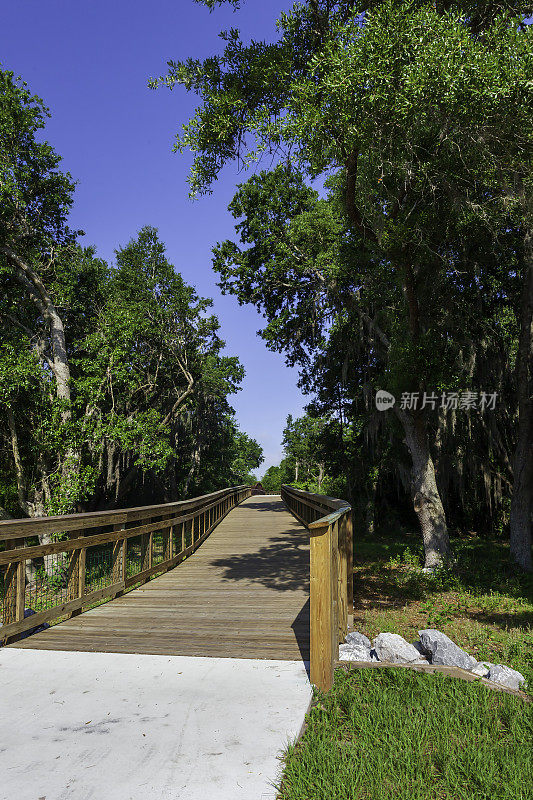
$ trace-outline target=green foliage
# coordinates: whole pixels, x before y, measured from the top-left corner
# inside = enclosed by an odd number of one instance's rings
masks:
[[[235,457],[231,465],[231,479],[238,484],[252,484],[258,481],[252,471],[258,468],[264,459],[262,449],[256,441],[243,432],[236,430],[234,435]]]
[[[244,372],[236,357],[220,355],[223,344],[218,335],[218,321],[209,312],[211,301],[198,297],[167,260],[154,228],[145,228],[127,246],[118,250],[116,266],[110,268],[94,256],[92,249],[71,249],[56,261],[50,273],[49,289],[62,307],[69,350],[71,399],[69,419],[61,418],[66,404],[54,397],[51,377],[29,334],[37,328],[46,341],[47,333],[26,299],[19,303],[6,281],[6,296],[13,306],[8,337],[1,349],[0,370],[4,376],[0,398],[4,409],[13,408],[28,492],[37,490],[29,481],[44,468],[46,479],[46,512],[63,513],[79,504],[96,507],[138,495],[140,480],[146,485],[152,499],[218,488],[231,482],[244,483],[263,458],[260,446],[236,428],[226,397],[237,390]],[[64,465],[69,449],[77,452],[77,466],[65,478]]]
[[[70,175],[59,171],[60,157],[48,143],[37,141],[36,133],[45,126],[45,118],[49,115],[40,98],[31,95],[26,84],[14,76],[14,72],[0,70],[0,247],[15,241],[26,251],[34,251],[70,241],[71,235],[66,226],[66,218],[71,205],[74,185]],[[6,268],[0,263],[0,271]]]
[[[522,25],[523,4],[397,2],[319,3],[296,4],[279,18],[277,42],[243,42],[235,29],[223,34],[224,51],[203,61],[169,62],[168,75],[150,85],[182,86],[198,95],[201,105],[178,137],[176,149],[190,148],[196,156],[190,179],[192,193],[208,191],[224,164],[238,158],[246,167],[268,153],[278,165],[241,183],[231,205],[238,240],[216,244],[213,261],[223,290],[260,309],[267,320],[261,333],[269,348],[283,352],[300,370],[302,389],[315,395],[309,416],[325,421],[321,437],[324,484],[350,500],[361,520],[378,499],[386,510],[407,504],[411,464],[399,410],[378,414],[372,406],[376,389],[387,389],[399,399],[403,392],[429,392],[497,391],[499,406],[493,415],[462,411],[451,415],[428,407],[422,416],[442,498],[452,523],[504,529],[507,525],[517,404],[515,375],[508,367],[516,354],[525,215],[530,189],[532,27]],[[321,199],[308,185],[310,177],[324,176],[327,195]]]
[[[294,462],[289,458],[283,458],[279,466],[271,466],[265,473],[261,480],[265,492],[273,494],[280,494],[282,485],[285,484],[295,485],[295,479]]]
[[[65,225],[74,187],[70,176],[59,172],[60,158],[48,143],[37,141],[36,134],[43,127],[47,111],[10,72],[0,71],[0,296],[4,336],[0,346],[0,417],[7,434],[0,456],[0,499],[7,512],[15,515],[60,514],[72,511],[174,499],[246,480],[262,459],[261,447],[237,428],[227,397],[238,390],[245,372],[236,357],[221,355],[224,344],[218,334],[219,322],[209,311],[212,301],[198,296],[169,262],[155,228],[145,227],[128,244],[116,251],[116,265],[110,266],[96,256],[94,248],[82,248]]]

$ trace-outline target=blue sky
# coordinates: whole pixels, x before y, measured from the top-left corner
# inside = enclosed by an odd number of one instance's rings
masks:
[[[83,3],[71,0],[19,0],[3,4],[0,34],[0,65],[21,75],[32,92],[42,97],[52,114],[44,134],[63,159],[63,166],[78,182],[70,224],[87,232],[82,243],[95,245],[100,256],[111,262],[115,248],[126,243],[146,223],[158,228],[170,261],[202,295],[212,297],[228,352],[239,356],[247,372],[242,391],[232,398],[241,428],[257,439],[264,448],[265,462],[259,472],[281,459],[281,436],[287,414],[299,415],[305,402],[296,385],[298,372],[285,366],[283,355],[269,352],[256,333],[263,321],[253,307],[240,307],[234,297],[222,297],[215,284],[217,277],[211,267],[211,248],[215,243],[233,235],[232,219],[226,209],[237,184],[248,176],[232,167],[225,168],[211,195],[191,202],[186,181],[192,155],[171,152],[176,132],[195,110],[196,97],[179,88],[148,90],[147,80],[165,73],[167,59],[202,58],[221,50],[223,43],[217,36],[220,30],[238,26],[245,38],[273,38],[280,5],[267,1],[250,0],[234,15],[228,7],[211,12],[190,0],[159,0],[149,3],[138,0],[93,0]]]

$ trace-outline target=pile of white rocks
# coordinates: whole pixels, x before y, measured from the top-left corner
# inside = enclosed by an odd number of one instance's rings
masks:
[[[348,633],[344,643],[339,646],[339,659],[344,661],[375,662],[379,661],[402,664],[434,664],[458,667],[511,689],[520,689],[525,687],[525,678],[521,673],[508,667],[483,661],[479,662],[462,649],[443,633],[434,629],[418,631],[420,639],[412,643],[408,642],[398,634],[388,633],[380,633],[372,642],[365,636],[358,632]]]

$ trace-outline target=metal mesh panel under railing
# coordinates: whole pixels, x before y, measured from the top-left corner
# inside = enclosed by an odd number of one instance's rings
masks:
[[[174,554],[178,554],[184,549],[182,545],[182,532],[184,523],[178,523],[174,524],[172,532],[173,542],[173,550]]]
[[[134,508],[66,515],[57,517],[0,521],[0,619],[3,629],[0,644],[32,628],[32,623],[26,619],[28,610],[39,616],[34,623],[50,623],[71,615],[135,585],[137,574],[141,583],[176,564],[176,557],[184,550],[196,548],[205,534],[220,520],[223,510],[232,507],[247,495],[248,487],[231,487],[194,500],[150,506],[146,510]],[[170,524],[170,520],[181,515],[192,518]],[[126,535],[131,527],[142,531],[130,538]],[[163,526],[157,530],[152,528],[159,523]],[[126,586],[116,586],[125,580]]]
[[[159,563],[163,561],[165,557],[165,540],[166,538],[163,531],[157,531],[153,533],[152,542],[152,565],[154,566]]]
[[[112,573],[113,559],[113,543],[108,543],[91,546],[87,548],[86,553],[85,580],[85,592],[86,594],[103,588],[113,583]]]
[[[62,553],[47,555],[42,558],[27,562],[26,569],[25,608],[37,612],[52,608],[67,601],[68,597],[68,569],[69,561],[68,556]]]
[[[141,571],[142,553],[142,535],[132,537],[127,539],[126,573],[125,578],[130,578]]]

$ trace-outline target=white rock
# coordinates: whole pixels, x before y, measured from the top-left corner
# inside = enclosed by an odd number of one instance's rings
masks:
[[[422,661],[427,661],[414,646],[410,644],[398,634],[388,633],[381,633],[373,640],[372,645],[380,661],[388,661],[394,663],[419,663]]]
[[[371,646],[371,642],[364,634],[354,631],[355,632],[348,633],[345,638],[345,641],[353,645],[362,645],[366,647],[370,650]]]
[[[344,643],[339,646],[339,659],[349,661],[371,661],[370,649],[369,647],[353,645],[350,643]]]
[[[498,664],[496,665],[491,665],[488,675],[486,677],[490,680],[509,688],[519,690],[525,683],[525,678],[521,673],[506,666]]]
[[[432,629],[426,629],[419,632],[422,647],[432,664],[437,664],[449,666],[455,666],[470,671],[477,665],[477,660],[471,656],[459,647],[447,636],[438,630]]]
[[[477,675],[479,675],[486,678],[488,676],[490,668],[494,665],[489,662],[478,662],[470,671]]]

